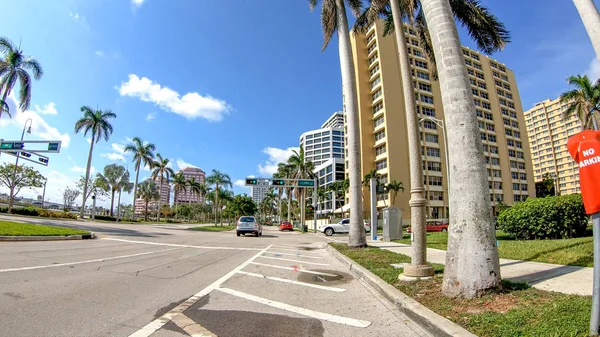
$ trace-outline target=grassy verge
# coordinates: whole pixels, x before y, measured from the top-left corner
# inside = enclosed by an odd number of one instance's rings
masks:
[[[497,231],[496,236],[499,244],[498,249],[500,258],[540,262],[574,266],[593,267],[593,237],[553,240],[513,240],[501,231]],[[447,250],[448,233],[427,233],[427,246],[431,248]],[[395,242],[410,244],[410,237]]]
[[[397,277],[403,270],[391,267],[390,263],[401,263],[411,261],[408,256],[372,247],[361,249],[353,249],[344,244],[330,243],[333,247],[390,284],[438,314],[447,318],[462,326],[471,332],[481,337],[542,336],[546,337],[579,336],[588,336],[589,316],[591,308],[591,297],[548,292],[528,287],[526,284],[503,281],[501,290],[492,291],[480,298],[470,300],[445,298],[440,291],[443,277],[443,265],[434,265],[436,273],[432,279],[408,283],[398,281]]]
[[[200,231],[219,232],[224,231],[228,231],[232,230],[236,228],[236,226],[229,226],[226,225],[222,226],[202,226],[191,228],[193,230]]]
[[[78,235],[91,234],[87,231],[69,228],[21,223],[5,221],[0,221],[0,236],[57,236]]]

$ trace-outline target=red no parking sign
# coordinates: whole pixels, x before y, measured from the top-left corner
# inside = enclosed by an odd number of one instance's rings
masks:
[[[585,209],[587,214],[591,214],[600,212],[600,131],[586,130],[570,138],[567,143],[568,150],[572,157],[579,165],[579,170],[580,186]]]

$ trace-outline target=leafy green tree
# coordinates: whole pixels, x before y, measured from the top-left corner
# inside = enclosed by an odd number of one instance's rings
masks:
[[[132,142],[125,146],[125,152],[133,154],[132,162],[134,163],[134,167],[136,172],[136,176],[134,184],[134,202],[138,198],[137,189],[139,178],[139,173],[142,167],[142,163],[146,167],[150,168],[154,160],[154,152],[156,148],[154,144],[145,142],[138,137],[133,137]]]
[[[120,190],[122,186],[120,185],[122,182],[123,176],[128,173],[125,167],[117,164],[111,164],[104,167],[103,173],[98,173],[96,178],[99,182],[100,186],[111,195],[110,216],[113,217],[114,203],[115,193]]]
[[[276,173],[277,177],[285,179],[292,179],[293,177],[292,166],[287,163],[282,162],[278,164],[278,168]],[[291,209],[292,211],[291,203],[293,198],[292,193],[292,188],[286,186],[285,192],[288,203],[286,207],[287,211],[287,220],[291,222]],[[283,191],[280,189],[280,193]]]
[[[156,185],[152,180],[146,180],[139,185],[139,198],[145,202],[145,207],[144,218],[146,222],[148,219],[148,206],[149,202],[161,198]]]
[[[88,187],[87,183],[89,179],[90,174],[93,150],[95,143],[99,142],[102,137],[107,141],[108,141],[113,131],[113,127],[109,120],[118,117],[111,110],[94,110],[86,105],[80,108],[84,115],[75,124],[75,132],[78,133],[84,130],[84,136],[91,134],[90,150],[89,151],[86,170],[86,177],[84,183],[82,194],[84,196],[81,207],[80,216],[82,219],[84,215],[86,196]]]
[[[106,192],[101,185],[101,181],[95,177],[88,177],[87,182],[88,189],[87,187],[86,193],[83,197],[87,200],[91,195],[95,195],[98,197],[103,197],[108,196],[107,190]],[[76,183],[76,187],[82,195],[84,188],[85,183],[86,185],[86,177],[82,175]]]
[[[117,185],[119,193],[118,202],[118,220],[121,216],[121,205],[120,203],[121,199],[121,195],[123,191],[128,192],[126,193],[131,193],[133,189],[133,184],[130,180],[130,174],[128,170],[126,170],[124,174],[121,177]]]
[[[255,203],[250,196],[242,195],[236,195],[233,199],[232,203],[230,204],[236,219],[242,216],[251,216],[255,215],[258,209]]]
[[[179,208],[177,206],[179,197],[181,194],[186,192],[187,185],[187,181],[183,173],[179,172],[173,176],[173,177],[172,181],[174,193],[175,207],[174,207],[176,211],[175,217],[177,220],[178,216],[178,212]]]
[[[544,173],[542,176],[542,180],[541,182],[537,182],[535,183],[536,193],[536,197],[541,198],[548,196],[554,196],[555,194],[555,182],[553,178],[550,174],[551,173]]]
[[[6,101],[8,96],[11,92],[18,80],[20,84],[19,97],[20,110],[26,110],[29,108],[31,100],[31,87],[32,83],[31,76],[28,71],[33,74],[34,79],[39,80],[43,74],[43,69],[37,60],[33,57],[24,55],[22,50],[5,37],[0,37],[0,51],[5,58],[0,59],[0,90],[2,106],[0,110],[0,119],[3,111],[10,115]]]
[[[66,187],[64,191],[63,192],[63,201],[64,211],[69,212],[73,206],[74,203],[76,199],[80,194],[81,192],[77,189],[71,189],[70,187]]]
[[[385,190],[387,193],[391,193],[392,198],[392,202],[391,203],[393,208],[398,192],[400,191],[404,192],[404,190],[403,183],[394,180],[385,185]]]
[[[301,146],[299,151],[293,150],[291,155],[288,160],[288,165],[290,166],[291,176],[296,179],[309,179],[315,177],[313,172],[315,168],[314,163],[306,160],[304,153],[304,148]],[[296,192],[296,197],[299,201],[300,206],[306,204],[305,188],[295,188]],[[305,218],[305,208],[301,208],[300,212],[301,223],[304,224]]]
[[[152,173],[151,175],[154,180],[160,180],[159,187],[159,193],[162,193],[163,182],[165,181],[168,183],[171,177],[175,174],[173,170],[169,165],[170,161],[168,158],[163,158],[159,152],[156,156],[157,160],[153,162],[151,167],[152,169]],[[161,210],[161,204],[162,198],[158,198],[158,207],[157,209]],[[160,222],[160,212],[157,212],[157,221]]]
[[[217,223],[217,209],[220,209],[219,205],[219,197],[220,191],[219,186],[226,188],[228,187],[232,188],[232,184],[230,176],[215,169],[213,169],[211,174],[206,179],[206,184],[215,186],[215,199],[214,201],[216,206],[215,211],[215,226]],[[221,224],[222,226],[222,221]]]
[[[561,104],[568,104],[568,108],[564,113],[563,118],[566,120],[576,114],[585,129],[589,129],[598,130],[598,123],[600,108],[600,79],[593,83],[592,83],[587,75],[578,75],[568,77],[568,83],[576,88],[563,93],[560,97]]]
[[[31,167],[22,165],[20,166],[15,166],[15,164],[7,163],[0,164],[0,182],[10,190],[14,190],[13,197],[17,195],[22,188],[39,188],[43,186],[45,179],[39,172]]]

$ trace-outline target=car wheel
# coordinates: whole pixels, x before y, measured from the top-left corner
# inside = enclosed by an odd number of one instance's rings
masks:
[[[446,228],[442,228],[441,232],[447,232],[447,229]]]
[[[238,233],[237,231],[236,233],[239,238],[240,234],[239,231]]]
[[[334,230],[331,228],[327,228],[325,231],[325,235],[330,236],[332,236],[334,234]]]

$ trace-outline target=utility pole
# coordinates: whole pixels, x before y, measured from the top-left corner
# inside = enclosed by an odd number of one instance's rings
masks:
[[[377,238],[377,196],[376,198],[377,192],[377,180],[374,178],[370,178],[370,202],[371,224],[371,238],[374,242]]]
[[[47,177],[46,180],[44,182],[44,186],[42,198],[41,205],[42,208],[44,208],[45,194],[47,181]]]

